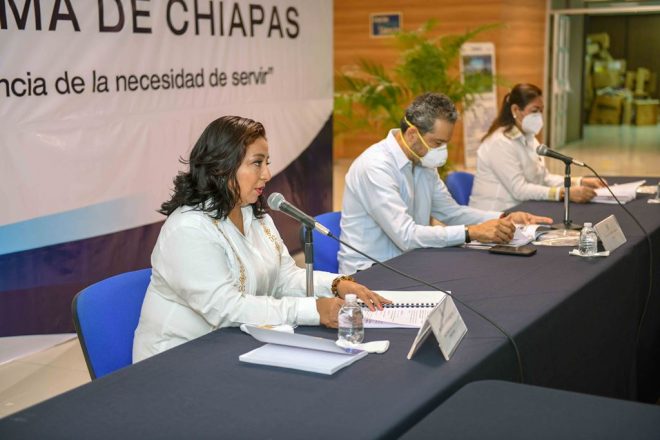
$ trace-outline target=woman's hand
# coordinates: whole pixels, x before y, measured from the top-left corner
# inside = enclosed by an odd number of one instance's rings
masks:
[[[377,308],[379,310],[383,309],[382,304],[391,304],[391,301],[384,298],[362,285],[353,281],[345,280],[341,280],[337,285],[337,292],[340,298],[344,298],[346,294],[351,293],[356,294],[358,299],[359,299],[373,311]]]
[[[601,180],[595,177],[585,177],[581,179],[581,185],[584,186],[591,188],[596,188],[594,189],[605,187],[605,186]]]
[[[344,302],[341,298],[318,298],[316,301],[316,305],[320,318],[320,323],[325,326],[331,328],[338,328],[338,314],[340,309]]]
[[[570,187],[570,201],[578,203],[586,203],[590,201],[596,194],[594,190],[585,186],[579,186],[575,187]],[[561,188],[561,198],[563,199],[565,193],[564,188]]]

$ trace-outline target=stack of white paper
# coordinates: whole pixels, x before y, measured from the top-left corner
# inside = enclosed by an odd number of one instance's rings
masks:
[[[330,375],[366,356],[369,352],[363,351],[352,354],[345,353],[341,354],[274,344],[266,344],[266,345],[239,356],[239,360],[243,362],[287,368]]]
[[[304,335],[281,332],[252,326],[246,326],[247,332],[258,340],[268,344],[239,356],[239,360],[243,362],[287,368],[330,375],[366,356],[369,352],[352,349],[345,349],[337,346],[335,342],[327,339]]]
[[[645,183],[645,180],[641,180],[624,184],[615,184],[610,186],[611,190],[621,203],[626,203],[635,199],[637,194],[636,192],[638,188]],[[610,193],[607,188],[599,188],[595,190],[596,196],[591,201],[595,203],[602,203],[615,204],[617,203]]]

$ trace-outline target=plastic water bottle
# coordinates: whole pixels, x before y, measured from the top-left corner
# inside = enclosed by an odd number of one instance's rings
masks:
[[[598,238],[596,233],[591,224],[593,223],[585,222],[583,227],[580,233],[579,244],[579,251],[581,255],[586,256],[594,256],[597,252],[597,244]]]
[[[358,344],[362,342],[364,338],[364,334],[363,317],[361,307],[357,302],[357,298],[355,294],[347,294],[344,299],[344,303],[339,312],[338,319],[338,338],[342,343],[353,344]]]

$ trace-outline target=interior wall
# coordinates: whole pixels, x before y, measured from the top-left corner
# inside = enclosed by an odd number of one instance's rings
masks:
[[[474,0],[469,1],[445,0],[411,0],[404,2],[392,0],[334,0],[334,63],[336,72],[355,63],[361,58],[375,59],[392,68],[398,57],[391,38],[370,38],[369,33],[369,17],[371,13],[401,12],[403,30],[417,29],[422,23],[431,18],[436,18],[439,23],[434,32],[438,34],[461,33],[485,24],[502,23],[502,27],[479,35],[474,41],[489,41],[495,44],[497,73],[509,87],[519,82],[529,82],[543,86],[546,14],[546,0]],[[354,158],[373,143],[385,137],[385,132],[366,131],[359,133],[335,137],[333,152],[335,158]],[[463,128],[460,122],[456,126],[450,149],[450,159],[458,165],[463,164]],[[508,87],[498,87],[498,102],[504,96]]]

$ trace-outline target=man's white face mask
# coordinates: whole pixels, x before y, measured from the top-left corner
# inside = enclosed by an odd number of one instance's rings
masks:
[[[429,148],[423,140],[420,135],[420,138],[428,150],[428,153],[420,159],[420,163],[423,167],[430,168],[438,168],[442,166],[446,163],[448,156],[447,144],[445,143],[435,148]]]
[[[442,166],[446,163],[448,156],[447,144],[444,143],[435,148],[430,148],[417,129],[417,135],[428,151],[425,156],[421,157],[414,152],[407,144],[403,135],[401,137],[407,149],[416,157],[420,160],[421,166],[428,168],[438,168]],[[404,120],[412,129],[413,125],[404,116]]]
[[[534,112],[524,116],[521,123],[522,129],[525,134],[532,135],[536,135],[540,132],[543,127],[543,118],[542,113],[538,112]]]

